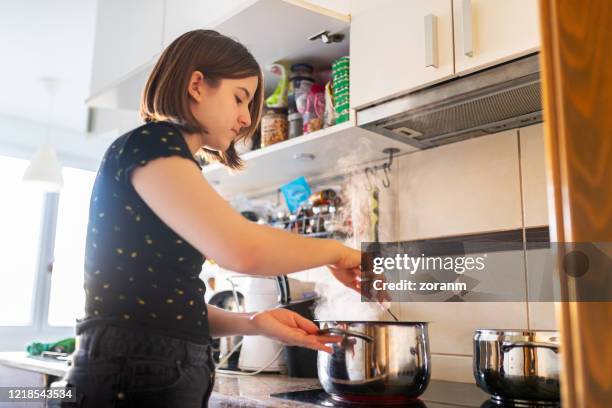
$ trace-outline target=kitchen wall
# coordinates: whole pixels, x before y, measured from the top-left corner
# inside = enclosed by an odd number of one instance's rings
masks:
[[[381,189],[381,241],[403,241],[522,229],[526,227],[545,227],[548,223],[543,136],[543,125],[539,124],[401,156],[393,164],[392,189]],[[472,337],[476,328],[504,328],[557,329],[553,303],[521,302],[471,302],[461,303],[411,302],[392,305],[402,321],[418,320],[430,322],[430,331],[433,378],[473,383],[472,368]],[[495,268],[498,272],[526,293],[537,294],[544,281],[551,281],[552,265],[545,249],[516,253],[498,252],[489,254],[487,268]],[[317,281],[329,280],[325,273],[308,271],[299,278]]]
[[[506,230],[547,225],[546,187],[542,123],[529,127],[500,133],[405,156],[398,161],[399,195],[399,240],[408,240]],[[433,378],[472,382],[472,337],[476,328],[507,328],[556,329],[553,303],[508,302],[496,303],[482,302],[449,304],[428,302],[424,303],[402,303],[400,307],[401,320],[423,320],[431,322],[430,328]],[[514,282],[528,282],[531,275],[540,276],[553,273],[544,250],[536,254],[530,252],[528,257],[517,257],[505,252],[489,254],[487,268],[495,267],[500,275],[511,277]]]

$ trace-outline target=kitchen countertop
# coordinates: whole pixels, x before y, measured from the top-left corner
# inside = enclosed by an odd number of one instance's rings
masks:
[[[215,383],[209,406],[214,407],[233,407],[252,408],[275,407],[283,408],[302,407],[320,407],[320,405],[277,398],[269,395],[279,393],[289,393],[293,391],[316,390],[322,389],[317,378],[290,378],[285,375],[275,374],[260,374],[253,376],[237,375],[217,372]],[[421,399],[427,408],[472,407],[480,407],[482,403],[488,399],[487,395],[477,388],[475,384],[458,383],[432,380]],[[0,364],[31,371],[62,377],[67,371],[69,366],[66,362],[37,357],[30,357],[24,352],[0,352]]]
[[[61,377],[67,372],[69,367],[67,362],[48,358],[27,356],[29,355],[25,352],[0,352],[0,364],[3,365],[35,372]]]
[[[316,389],[321,388],[317,378],[290,378],[285,375],[273,374],[259,374],[254,376],[230,375],[222,373],[217,373],[214,387],[209,404],[212,407],[247,407],[251,408],[270,407],[316,407],[317,405],[296,402],[270,397],[270,394],[285,392]]]
[[[221,373],[217,373],[214,390],[211,399],[210,406],[227,407],[284,407],[315,406],[315,405],[285,401],[270,397],[271,393],[285,392],[320,388],[318,380],[311,378],[307,379],[293,378],[277,374],[259,374],[255,376],[238,376]],[[12,367],[46,374],[61,377],[68,371],[69,367],[67,362],[46,358],[28,356],[27,352],[0,352],[0,364]]]

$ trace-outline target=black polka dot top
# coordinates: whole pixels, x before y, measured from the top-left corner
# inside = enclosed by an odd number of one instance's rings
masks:
[[[172,156],[182,157],[198,166],[178,128],[167,122],[156,122],[146,124],[118,138],[106,151],[93,187],[90,205],[84,267],[86,300],[85,317],[77,321],[77,335],[90,325],[109,324],[145,330],[204,344],[210,341],[206,305],[204,300],[205,286],[199,276],[205,257],[157,217],[137,193],[130,182],[130,171],[157,158]]]

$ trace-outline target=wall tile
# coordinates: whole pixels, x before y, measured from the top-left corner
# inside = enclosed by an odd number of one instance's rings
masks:
[[[543,123],[519,129],[519,135],[521,155],[521,171],[525,225],[527,227],[548,225],[547,193],[546,178],[545,153],[543,135]]]
[[[554,299],[554,293],[559,294],[558,281],[554,267],[552,251],[549,249],[531,249],[526,251],[526,257],[529,297],[529,314],[530,328],[538,330],[558,330],[558,324],[556,320],[555,309],[555,303],[550,300]]]
[[[473,361],[472,357],[447,355],[432,354],[431,358],[432,368],[432,379],[468,383],[474,383],[473,369],[472,367]]]
[[[516,129],[410,154],[402,157],[398,160],[399,172],[399,240],[408,240],[478,232],[520,228],[522,224],[519,177],[518,142]]]
[[[402,321],[425,321],[430,322],[429,331],[432,353],[437,353],[468,356],[472,355],[473,339],[474,331],[481,328],[502,329],[516,329],[527,328],[527,314],[525,302],[481,302],[459,303],[419,302],[405,302],[400,305],[401,312],[400,317]]]

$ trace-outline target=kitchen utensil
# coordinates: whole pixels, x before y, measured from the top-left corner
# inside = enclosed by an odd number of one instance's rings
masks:
[[[511,406],[558,406],[560,398],[560,389],[559,376],[560,372],[559,349],[559,333],[555,331],[507,330],[495,330],[481,329],[475,331],[474,340],[473,370],[475,379],[478,386],[490,395],[493,402],[499,404],[515,404]]]
[[[343,336],[341,344],[333,344],[333,353],[318,351],[318,375],[322,386],[336,401],[360,403],[375,406],[404,403],[417,397],[425,391],[430,379],[430,358],[428,334],[428,322],[398,322],[320,321],[320,334],[335,334]]]
[[[369,166],[366,170],[366,175],[368,183],[371,187],[370,206],[370,215],[371,235],[377,244],[379,241],[379,233],[380,211],[380,202],[379,189],[371,182],[369,174],[375,172]],[[381,307],[384,310],[397,322],[400,321],[390,309],[391,305],[389,301],[381,302],[377,302]]]
[[[399,320],[391,310],[391,303],[387,301],[383,301],[381,302],[379,301],[378,303],[380,307],[388,313],[394,320],[394,321],[399,322]]]
[[[370,209],[371,207],[370,217],[371,235],[374,242],[379,242],[379,222],[380,218],[379,201],[379,189],[374,186],[371,193],[370,202]]]

